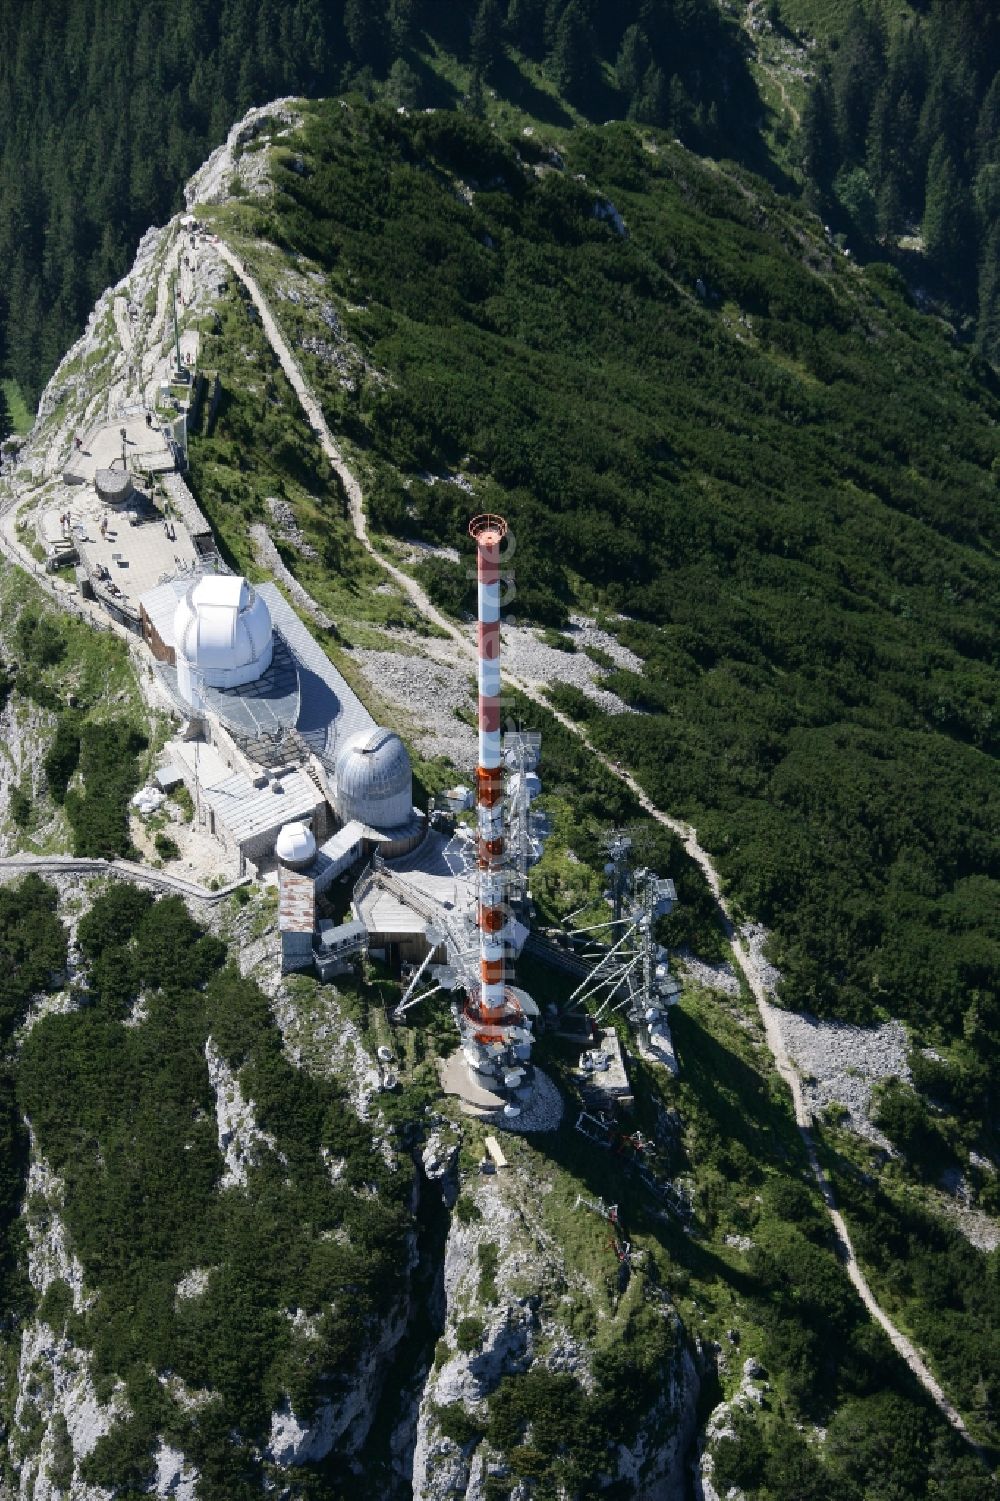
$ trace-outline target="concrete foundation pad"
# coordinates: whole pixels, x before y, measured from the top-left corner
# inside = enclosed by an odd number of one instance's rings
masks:
[[[461,1049],[439,1062],[439,1075],[443,1092],[458,1098],[464,1114],[483,1120],[496,1129],[517,1133],[554,1130],[560,1125],[563,1112],[562,1098],[554,1082],[538,1068],[534,1069],[531,1083],[512,1097],[521,1110],[519,1115],[511,1117],[504,1116],[504,1106],[509,1102],[506,1098],[477,1083],[472,1077]]]
[[[438,1065],[440,1082],[445,1093],[459,1098],[464,1109],[470,1106],[470,1113],[488,1113],[501,1110],[507,1102],[505,1098],[474,1081],[461,1049],[457,1050],[446,1059],[440,1060]]]

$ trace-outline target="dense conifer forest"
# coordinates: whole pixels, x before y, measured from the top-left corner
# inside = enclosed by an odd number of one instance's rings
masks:
[[[246,108],[284,94],[323,95],[354,84],[366,89],[388,74],[407,95],[425,85],[430,102],[455,103],[457,98],[422,63],[413,48],[432,42],[474,64],[476,89],[503,76],[507,43],[545,64],[554,82],[584,110],[618,113],[629,107],[662,125],[673,118],[721,139],[720,100],[737,99],[741,65],[733,33],[710,0],[659,0],[608,7],[577,0],[565,3],[452,0],[237,0],[185,0],[169,8],[143,0],[77,0],[66,7],[28,0],[0,11],[0,329],[3,369],[33,402],[100,292],[125,272],[139,235],[179,207],[181,186]],[[602,72],[601,59],[615,56],[624,47],[620,86]],[[737,111],[729,108],[730,135],[737,135]],[[640,10],[646,18],[641,40],[635,33]]]
[[[852,5],[842,26],[820,52],[802,120],[799,149],[808,180],[806,202],[850,229],[852,240],[870,254],[881,251],[898,260],[910,276],[947,301],[975,332],[976,346],[994,359],[1000,354],[1000,16],[989,0],[939,0],[901,21],[879,6]]]

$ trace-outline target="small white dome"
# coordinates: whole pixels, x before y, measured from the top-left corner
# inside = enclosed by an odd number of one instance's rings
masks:
[[[277,859],[291,868],[302,868],[310,864],[316,856],[317,846],[315,837],[307,824],[300,821],[294,821],[282,826],[277,837],[275,852]]]
[[[178,685],[187,702],[197,706],[199,684],[220,688],[237,687],[260,678],[270,665],[273,647],[272,621],[266,603],[242,577],[229,575],[205,575],[192,584],[178,603],[173,622]]]
[[[337,813],[344,823],[354,820],[378,829],[392,829],[406,824],[412,816],[412,773],[408,754],[398,735],[384,728],[373,727],[349,737],[337,758],[334,782],[334,801]]]

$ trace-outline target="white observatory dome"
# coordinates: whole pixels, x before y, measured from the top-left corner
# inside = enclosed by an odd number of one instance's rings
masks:
[[[282,826],[276,839],[275,853],[278,860],[292,869],[300,869],[309,865],[316,856],[317,846],[315,837],[307,824],[300,821],[294,821]]]
[[[267,605],[243,577],[229,575],[205,575],[192,584],[178,604],[173,618],[178,686],[186,702],[198,707],[200,684],[221,688],[234,688],[258,679],[270,665],[273,647],[271,618]]]
[[[408,823],[412,815],[412,773],[408,754],[398,735],[384,728],[373,727],[349,737],[337,758],[334,782],[334,804],[339,817],[346,823],[352,820],[380,829],[392,829]]]

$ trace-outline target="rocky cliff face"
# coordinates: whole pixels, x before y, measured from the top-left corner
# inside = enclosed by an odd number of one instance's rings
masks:
[[[39,1312],[22,1331],[18,1356],[16,1394],[9,1445],[18,1479],[18,1501],[50,1501],[67,1494],[82,1501],[108,1501],[109,1493],[82,1481],[80,1464],[126,1411],[120,1388],[107,1403],[99,1400],[92,1378],[89,1352],[77,1346],[65,1331],[66,1315],[84,1313],[94,1297],[85,1287],[83,1268],[71,1248],[61,1216],[62,1184],[40,1156],[33,1138],[26,1204],[27,1260],[29,1280],[39,1300]]]
[[[694,1468],[695,1493],[699,1501],[723,1501],[714,1483],[714,1447],[722,1440],[736,1438],[732,1417],[739,1412],[746,1412],[764,1405],[769,1387],[764,1370],[755,1358],[749,1357],[745,1360],[740,1385],[730,1398],[716,1406],[710,1414],[699,1442],[698,1458]]]
[[[464,1183],[460,1213],[453,1216],[444,1258],[445,1327],[420,1398],[412,1467],[412,1494],[416,1501],[439,1501],[455,1496],[484,1501],[489,1477],[513,1481],[504,1457],[477,1433],[463,1442],[450,1418],[461,1408],[474,1427],[486,1428],[489,1400],[504,1379],[536,1369],[573,1375],[584,1392],[593,1392],[595,1342],[570,1328],[570,1313],[596,1291],[556,1239],[546,1232],[536,1212],[540,1188],[514,1166],[501,1174],[477,1177]],[[694,1438],[699,1377],[673,1309],[664,1299],[661,1313],[678,1335],[668,1379],[641,1419],[633,1442],[617,1445],[606,1480],[628,1482],[637,1501],[673,1501],[684,1494],[684,1467]],[[483,1275],[493,1258],[483,1253],[495,1249],[495,1270]]]

